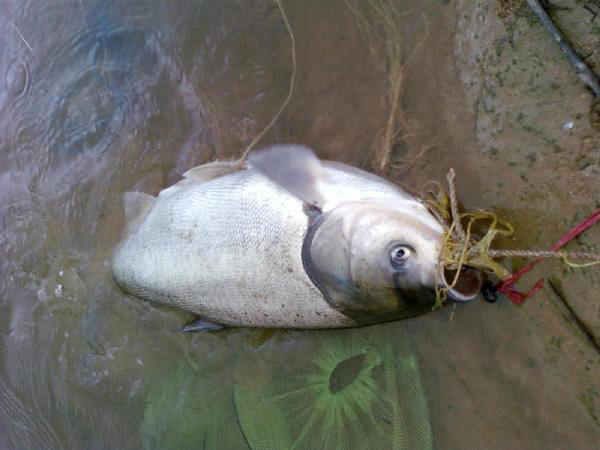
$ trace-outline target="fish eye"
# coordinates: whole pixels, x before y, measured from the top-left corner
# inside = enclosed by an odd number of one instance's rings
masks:
[[[397,270],[400,270],[404,268],[406,263],[410,257],[414,250],[410,247],[405,245],[399,245],[392,248],[390,252],[390,262],[393,268]]]

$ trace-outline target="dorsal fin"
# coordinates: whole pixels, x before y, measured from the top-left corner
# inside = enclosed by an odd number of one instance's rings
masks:
[[[246,164],[244,160],[236,160],[232,161],[216,161],[208,163],[192,168],[183,174],[183,179],[177,183],[163,190],[159,194],[159,196],[164,197],[172,194],[178,191],[183,187],[192,184],[204,183],[231,173],[246,169]]]
[[[194,181],[204,182],[241,170],[245,168],[245,162],[242,160],[235,160],[233,161],[216,161],[204,164],[193,168],[184,173],[182,177],[196,180]]]
[[[323,207],[325,200],[320,188],[321,184],[327,180],[327,174],[320,161],[310,148],[300,145],[275,145],[266,149],[251,153],[248,158],[249,166],[303,201],[319,208]]]
[[[125,233],[127,235],[131,234],[137,230],[151,209],[157,199],[149,194],[138,192],[125,192],[122,198],[124,207],[126,226]]]

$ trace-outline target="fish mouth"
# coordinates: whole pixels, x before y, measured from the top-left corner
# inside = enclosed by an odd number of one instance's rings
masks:
[[[450,287],[456,276],[456,270],[444,268],[440,269],[440,274],[443,285],[447,288],[449,297],[456,302],[467,302],[472,300],[477,297],[483,285],[484,277],[481,271],[470,267],[465,266],[461,270],[456,284],[452,287]]]

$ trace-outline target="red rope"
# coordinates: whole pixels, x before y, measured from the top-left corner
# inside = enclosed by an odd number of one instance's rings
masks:
[[[525,266],[517,272],[509,277],[501,281],[496,287],[497,291],[507,296],[514,304],[522,304],[528,298],[538,293],[543,286],[544,280],[540,279],[528,292],[524,293],[520,292],[515,289],[514,284],[526,273],[533,269],[544,258],[538,258]],[[600,210],[598,210],[578,225],[570,230],[557,241],[549,250],[554,251],[560,248],[600,220]]]

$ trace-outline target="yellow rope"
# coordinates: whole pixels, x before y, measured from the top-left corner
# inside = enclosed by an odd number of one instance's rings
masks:
[[[451,168],[446,178],[449,186],[448,195],[436,181],[429,183],[434,186],[424,190],[423,199],[425,205],[436,218],[443,224],[444,228],[439,264],[443,267],[442,273],[446,270],[456,271],[451,283],[445,280],[447,286],[436,286],[437,299],[436,306],[442,305],[447,296],[448,290],[454,287],[458,281],[462,267],[467,266],[494,274],[501,279],[510,276],[510,272],[492,258],[505,257],[527,257],[541,258],[560,257],[567,266],[579,268],[600,264],[600,255],[585,252],[547,251],[521,250],[499,250],[491,248],[492,243],[498,235],[507,237],[512,235],[514,230],[510,223],[497,217],[494,213],[486,211],[459,212],[454,181],[455,173]],[[484,224],[485,234],[477,240],[473,235],[473,229],[477,222]],[[596,260],[588,263],[576,263],[569,260],[573,258]]]

